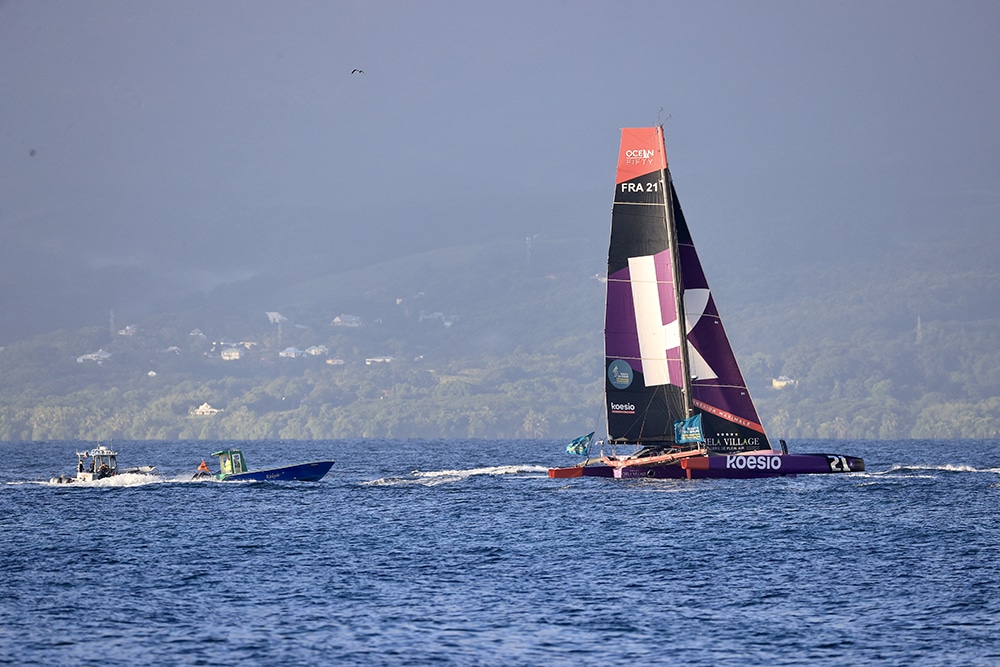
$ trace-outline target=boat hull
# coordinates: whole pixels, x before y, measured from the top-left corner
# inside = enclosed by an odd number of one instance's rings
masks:
[[[51,478],[49,483],[90,483],[123,475],[139,475],[152,477],[156,474],[156,470],[154,466],[143,466],[135,468],[119,469],[110,474],[103,474],[86,471],[77,472],[75,476],[63,475]]]
[[[604,464],[550,469],[549,478],[596,477],[631,479],[748,479],[791,476],[802,474],[828,474],[864,471],[864,460],[858,457],[829,454],[787,454],[767,452],[730,455],[715,455],[690,457],[668,465],[636,465],[614,466]]]
[[[275,468],[256,470],[221,476],[218,478],[223,481],[317,481],[323,478],[333,466],[334,460],[327,461],[313,462]]]

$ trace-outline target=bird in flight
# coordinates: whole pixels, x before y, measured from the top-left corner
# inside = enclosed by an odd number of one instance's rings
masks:
[[[360,69],[354,68],[351,73],[354,74],[360,74],[364,75],[366,73],[361,69]]]

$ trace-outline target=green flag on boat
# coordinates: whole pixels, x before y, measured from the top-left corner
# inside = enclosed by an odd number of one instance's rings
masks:
[[[587,452],[594,436],[595,432],[592,432],[587,435],[579,437],[569,443],[566,448],[567,453],[579,455],[585,455]]]

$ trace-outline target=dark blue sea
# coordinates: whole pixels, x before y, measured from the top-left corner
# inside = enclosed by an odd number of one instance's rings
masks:
[[[242,442],[251,468],[336,458],[332,473],[318,483],[229,483],[189,480],[192,472],[221,442],[113,442],[122,465],[157,465],[159,478],[124,476],[90,485],[52,485],[51,476],[73,473],[78,442],[0,443],[0,663],[20,665],[853,665],[1000,665],[1000,441],[790,442],[794,452],[827,451],[864,456],[866,473],[757,480],[550,480],[546,468],[576,462],[557,441],[394,441]]]

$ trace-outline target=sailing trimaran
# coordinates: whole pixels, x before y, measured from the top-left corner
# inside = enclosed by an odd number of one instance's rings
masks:
[[[772,449],[728,341],[674,189],[667,162],[662,126],[622,129],[608,260],[605,328],[607,437],[598,456],[571,467],[549,469],[550,478],[589,476],[629,478],[754,478],[801,474],[852,472],[865,470],[862,458],[830,454],[789,454],[783,440],[780,451]],[[594,434],[571,442],[572,451],[583,452]]]

